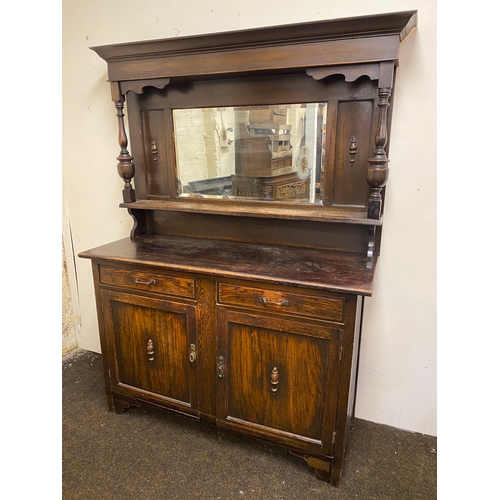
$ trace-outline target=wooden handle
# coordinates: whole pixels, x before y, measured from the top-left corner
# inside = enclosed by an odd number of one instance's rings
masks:
[[[152,340],[150,338],[147,343],[147,350],[148,358],[150,362],[154,361],[154,345]]]
[[[261,297],[260,296],[259,301],[264,304],[269,304],[279,306],[287,306],[289,305],[289,301],[285,299],[278,302],[274,302],[269,300],[265,297]]]
[[[135,278],[134,281],[137,284],[151,285],[155,285],[156,284],[156,280],[154,279],[147,281],[143,281],[138,278]]]
[[[278,388],[277,387],[277,386],[279,382],[279,375],[277,367],[275,367],[272,369],[271,376],[271,390],[273,395],[276,394]]]

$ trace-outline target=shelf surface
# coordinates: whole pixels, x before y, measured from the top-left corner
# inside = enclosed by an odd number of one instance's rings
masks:
[[[242,204],[238,202],[219,200],[210,201],[185,199],[183,200],[141,200],[131,203],[121,203],[119,207],[131,209],[185,212],[246,217],[269,218],[316,221],[381,226],[383,219],[368,219],[365,212],[357,211],[335,210],[335,208],[312,205],[292,207],[290,205],[282,206],[276,204],[262,203]]]
[[[172,236],[156,237],[146,236],[136,240],[127,238],[80,253],[79,257],[111,262],[116,262],[159,267],[176,271],[189,272],[221,277],[255,280],[268,283],[290,285],[337,292],[343,292],[370,296],[372,292],[376,263],[359,254],[307,248],[265,245],[219,240]]]

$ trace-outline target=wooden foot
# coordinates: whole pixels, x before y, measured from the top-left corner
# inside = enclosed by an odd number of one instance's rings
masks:
[[[323,459],[305,454],[295,451],[289,450],[290,453],[306,461],[309,466],[313,468],[317,476],[321,479],[325,481],[330,481],[331,460]]]
[[[123,413],[127,409],[131,407],[137,407],[142,406],[137,400],[123,396],[112,395],[110,399],[111,399],[111,403],[109,406],[110,411],[117,413]]]

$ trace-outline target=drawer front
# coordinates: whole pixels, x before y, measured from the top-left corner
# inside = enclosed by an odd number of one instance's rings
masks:
[[[219,286],[219,303],[221,304],[255,308],[305,316],[341,322],[343,321],[344,299],[338,298],[331,298],[322,296],[297,294],[291,292],[257,288],[244,286],[220,283]]]
[[[195,297],[195,279],[168,275],[157,270],[137,269],[123,269],[104,266],[100,266],[100,278],[101,284],[125,287],[130,289],[146,291],[194,299]]]

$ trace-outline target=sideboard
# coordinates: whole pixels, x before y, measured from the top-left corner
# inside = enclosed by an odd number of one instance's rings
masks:
[[[365,297],[372,295],[381,243],[394,86],[400,44],[417,23],[417,11],[410,11],[238,31],[91,47],[106,63],[118,128],[118,172],[124,183],[121,207],[129,211],[133,222],[130,237],[80,253],[92,263],[108,408],[119,413],[131,406],[151,404],[284,446],[309,464],[320,477],[339,487],[354,409],[359,348]]]

